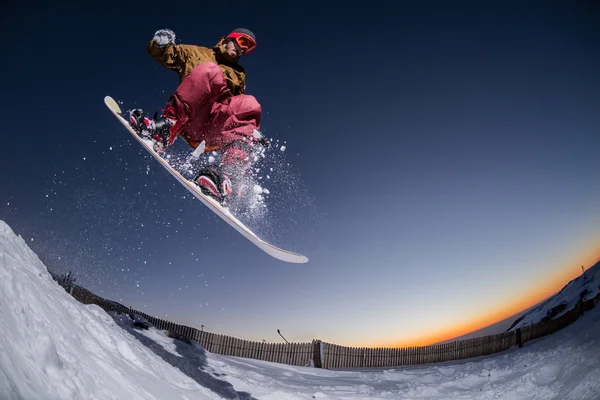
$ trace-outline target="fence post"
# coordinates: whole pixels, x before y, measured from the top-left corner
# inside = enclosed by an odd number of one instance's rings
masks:
[[[517,328],[515,332],[515,344],[519,347],[517,348],[522,348],[523,346],[521,334],[521,328]]]
[[[322,368],[321,351],[321,341],[317,339],[313,340],[313,363],[315,368]]]

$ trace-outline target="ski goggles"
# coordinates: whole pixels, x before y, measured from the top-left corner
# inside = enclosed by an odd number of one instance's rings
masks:
[[[228,35],[228,38],[235,40],[237,44],[243,51],[243,55],[247,56],[255,50],[256,46],[256,42],[249,36],[243,33],[237,32],[233,32]]]

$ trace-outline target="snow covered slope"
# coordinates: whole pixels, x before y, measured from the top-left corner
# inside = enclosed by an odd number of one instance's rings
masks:
[[[115,321],[100,308],[94,305],[83,306],[53,281],[46,268],[21,238],[16,236],[7,224],[0,222],[0,399],[174,399],[215,399],[220,397],[170,365],[129,334],[116,326]]]
[[[278,400],[309,399],[420,399],[589,400],[600,399],[600,306],[593,309],[569,327],[520,349],[514,349],[488,358],[416,367],[372,370],[338,371],[289,366],[266,362],[211,354],[195,343],[172,339],[156,328],[137,329],[127,315],[109,315],[97,306],[78,303],[52,280],[45,267],[21,238],[16,236],[4,222],[0,221],[0,400],[107,399],[255,399]]]
[[[600,262],[598,262],[583,274],[571,281],[558,293],[526,313],[515,321],[508,330],[513,330],[517,328],[539,322],[557,318],[573,308],[577,307],[580,302],[592,299],[600,294]]]

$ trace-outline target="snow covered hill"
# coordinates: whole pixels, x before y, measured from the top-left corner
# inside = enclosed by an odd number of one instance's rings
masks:
[[[21,238],[15,235],[8,225],[0,220],[0,400],[111,399],[181,399],[255,399],[278,400],[311,399],[456,399],[461,400],[486,399],[525,400],[532,399],[589,400],[600,399],[600,307],[596,307],[567,328],[519,349],[515,348],[491,357],[425,366],[389,369],[341,371],[289,366],[266,362],[211,354],[194,342],[186,342],[168,337],[156,328],[138,329],[126,315],[108,314],[96,305],[83,305],[75,300],[53,281],[46,268]]]
[[[510,326],[509,331],[518,328],[535,323],[557,318],[570,310],[575,308],[582,302],[588,300],[593,299],[600,294],[600,262],[598,262],[583,274],[569,282],[561,291],[526,313],[519,318]]]

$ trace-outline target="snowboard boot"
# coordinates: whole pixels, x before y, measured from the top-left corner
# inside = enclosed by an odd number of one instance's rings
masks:
[[[230,178],[221,171],[220,168],[208,167],[200,169],[194,179],[194,182],[198,185],[202,192],[218,201],[219,203],[223,203],[232,193],[232,184]]]
[[[175,117],[174,108],[171,104],[169,103],[159,118],[157,112],[151,120],[141,109],[135,109],[130,111],[129,122],[131,126],[135,129],[139,136],[153,140],[155,143],[155,150],[159,150],[156,147],[163,151],[173,142],[176,135],[173,131],[173,127],[177,124],[177,118]]]
[[[251,164],[250,155],[252,148],[245,142],[239,140],[231,143],[224,148],[220,165],[217,168],[211,167],[202,168],[193,180],[201,189],[206,194],[214,198],[221,203],[228,199],[234,201],[242,197],[247,189],[246,180],[247,173]]]
[[[130,124],[136,131],[140,137],[150,139],[155,142],[155,150],[160,149],[164,151],[168,145],[168,143],[170,136],[170,130],[171,126],[167,118],[159,118],[151,119],[146,116],[143,111],[139,109],[136,109],[132,111],[131,110],[129,120]]]

